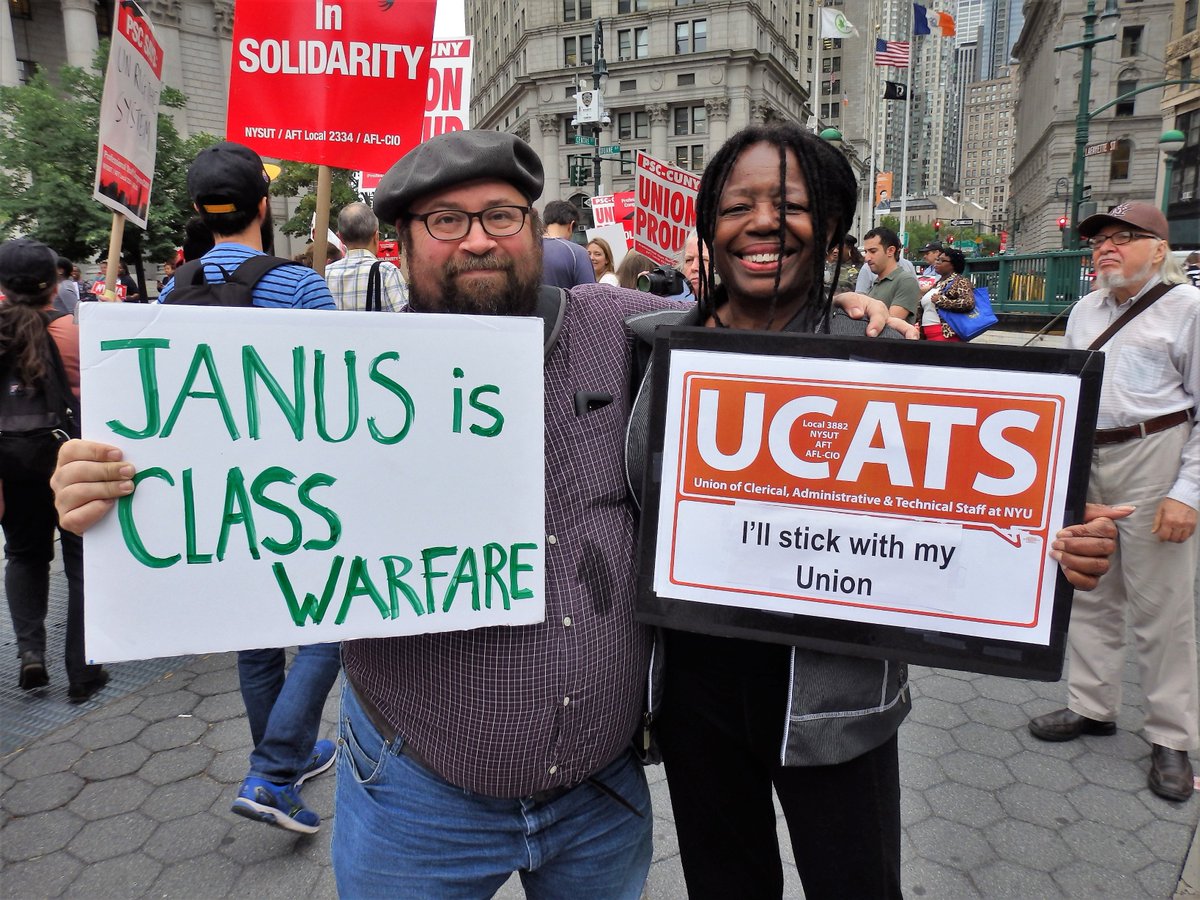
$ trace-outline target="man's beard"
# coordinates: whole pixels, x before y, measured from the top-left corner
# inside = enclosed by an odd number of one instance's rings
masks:
[[[451,259],[441,270],[432,268],[421,273],[422,264],[414,260],[409,285],[409,305],[414,311],[488,315],[510,315],[525,316],[534,314],[542,275],[542,250],[540,241],[536,241],[528,252],[519,257],[502,257],[491,254],[459,260]],[[505,276],[500,288],[479,279],[461,282],[455,277],[460,273],[480,270],[501,270]],[[427,279],[434,283],[427,292],[421,282]]]
[[[1147,282],[1157,269],[1152,260],[1148,260],[1146,264],[1137,272],[1127,275],[1120,271],[1097,271],[1096,284],[1099,289],[1109,291],[1116,289],[1126,289],[1131,288],[1138,289]]]

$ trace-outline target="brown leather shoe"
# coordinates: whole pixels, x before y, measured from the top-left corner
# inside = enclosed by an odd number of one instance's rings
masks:
[[[1148,778],[1148,786],[1156,794],[1166,799],[1180,802],[1188,800],[1194,792],[1194,782],[1193,769],[1187,752],[1169,749],[1160,745],[1152,744],[1151,765]]]
[[[1090,719],[1065,708],[1030,720],[1028,727],[1030,733],[1037,738],[1045,741],[1058,742],[1071,741],[1084,734],[1099,736],[1110,736],[1116,733],[1116,723]]]

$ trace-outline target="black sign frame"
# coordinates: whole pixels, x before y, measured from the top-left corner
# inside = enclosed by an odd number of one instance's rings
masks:
[[[659,328],[653,352],[653,380],[638,559],[636,617],[643,623],[714,635],[798,645],[826,652],[895,660],[943,668],[1054,682],[1062,675],[1073,589],[1060,570],[1056,576],[1048,644],[1041,645],[946,632],[719,605],[658,595],[654,589],[655,547],[658,528],[671,354],[675,349],[925,365],[954,369],[977,368],[1078,377],[1080,398],[1071,445],[1064,513],[1065,523],[1080,522],[1083,514],[1104,364],[1103,354],[1084,351],[969,344],[736,331],[689,327]]]

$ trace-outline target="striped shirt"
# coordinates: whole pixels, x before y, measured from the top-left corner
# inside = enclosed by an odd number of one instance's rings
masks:
[[[273,308],[335,309],[336,305],[324,280],[314,271],[298,264],[289,264],[269,271],[254,287],[252,297],[255,306]],[[230,273],[251,256],[266,255],[246,245],[234,242],[220,242],[201,257],[205,279],[210,283],[222,283]],[[157,302],[165,303],[175,285],[175,278],[160,291]]]
[[[339,310],[365,310],[370,269],[378,261],[375,255],[365,249],[351,249],[343,259],[331,263],[326,267],[325,278]],[[399,269],[392,262],[383,260],[379,270],[381,281],[381,303],[383,311],[395,312],[407,303],[407,288]]]
[[[1121,329],[1101,349],[1106,357],[1097,423],[1099,429],[1131,426],[1173,412],[1191,409],[1200,401],[1200,288],[1178,284]],[[1070,349],[1086,349],[1104,330],[1161,279],[1155,275],[1127,302],[1121,304],[1106,291],[1095,291],[1082,298],[1072,310],[1066,330],[1066,343]],[[1196,421],[1183,451],[1179,473],[1167,496],[1200,509],[1200,421]]]
[[[642,713],[651,640],[650,629],[634,621],[634,557],[637,532],[633,506],[626,487],[623,460],[624,433],[628,415],[632,336],[624,328],[625,317],[669,305],[659,297],[591,284],[571,290],[560,334],[545,361],[545,619],[541,624],[346,642],[342,645],[345,675],[439,776],[469,791],[493,797],[523,797],[552,788],[573,786],[604,768],[630,745]],[[611,394],[613,402],[580,416],[574,398],[579,391]]]

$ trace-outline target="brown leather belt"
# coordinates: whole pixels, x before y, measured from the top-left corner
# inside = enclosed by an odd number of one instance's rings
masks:
[[[350,686],[360,707],[372,725],[388,744],[394,744],[398,737],[398,731],[386,718],[374,703],[351,681]],[[443,778],[408,741],[400,739],[399,753],[407,757],[419,766],[439,778]],[[571,790],[571,787],[563,786],[533,793],[524,799],[529,799],[536,803],[548,803],[561,797]]]
[[[1096,430],[1094,438],[1094,445],[1104,445],[1121,443],[1163,431],[1174,426],[1190,420],[1190,410],[1182,410],[1156,417],[1135,425],[1108,429]]]

